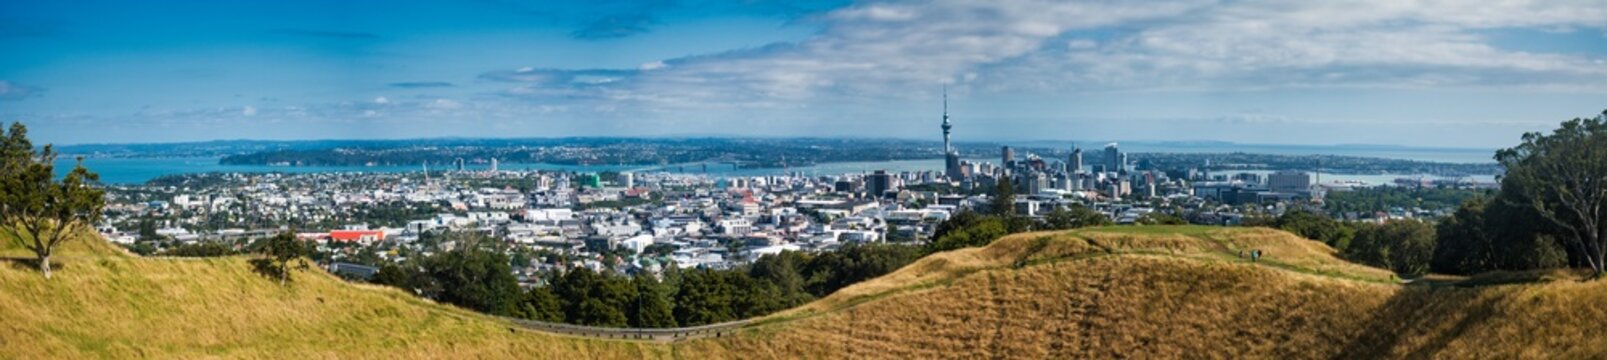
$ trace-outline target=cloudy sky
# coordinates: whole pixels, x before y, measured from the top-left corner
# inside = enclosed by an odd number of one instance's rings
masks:
[[[24,121],[38,140],[60,143],[185,141],[223,139],[744,135],[937,138],[943,87],[949,89],[956,140],[1211,140],[1281,144],[1381,144],[1489,148],[1511,145],[1525,131],[1545,130],[1568,118],[1592,116],[1607,108],[1607,3],[1600,0],[1066,1],[1001,0],[865,1],[735,0],[447,1],[0,1],[0,121]]]

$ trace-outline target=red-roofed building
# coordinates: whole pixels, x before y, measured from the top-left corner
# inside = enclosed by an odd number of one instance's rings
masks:
[[[331,241],[371,243],[384,240],[385,235],[382,230],[333,230],[328,233]]]

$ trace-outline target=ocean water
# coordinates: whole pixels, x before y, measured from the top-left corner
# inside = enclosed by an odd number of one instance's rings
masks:
[[[217,157],[199,157],[195,158],[86,158],[83,165],[100,175],[102,183],[113,184],[139,184],[164,175],[175,174],[225,172],[254,173],[268,173],[272,172],[291,173],[343,172],[360,173],[387,173],[421,171],[423,166],[304,166],[300,167],[256,165],[220,165]],[[551,164],[500,164],[499,170],[543,170],[589,172],[614,171],[629,171],[644,168],[640,166],[626,166],[608,165],[582,166]],[[57,159],[56,170],[59,176],[72,169],[75,164],[75,159]],[[488,165],[468,164],[465,168],[471,170],[488,170]],[[443,170],[443,168],[432,168],[432,170]]]
[[[140,184],[160,176],[174,174],[224,172],[259,173],[277,172],[288,173],[344,172],[355,173],[387,173],[420,171],[423,167],[409,166],[304,166],[300,167],[253,165],[219,165],[217,157],[197,158],[85,158],[85,165],[101,176],[102,182],[110,184]],[[829,163],[782,169],[740,169],[730,164],[716,163],[699,163],[662,166],[618,165],[502,164],[499,168],[505,170],[541,170],[582,172],[627,171],[641,172],[660,171],[717,176],[764,176],[786,173],[816,176],[869,173],[878,170],[894,172],[941,171],[943,164],[941,159],[852,162]],[[1358,181],[1370,184],[1387,184],[1398,178],[1419,178],[1440,179],[1440,177],[1410,174],[1356,175],[1326,173],[1321,175],[1322,182],[1345,181]],[[71,159],[57,159],[57,172],[62,174],[71,169],[75,161]],[[1475,175],[1469,179],[1480,182],[1494,182],[1494,175]],[[486,170],[488,165],[467,165],[468,170]],[[997,159],[967,159],[974,162],[991,161]],[[1266,175],[1268,171],[1242,171]]]

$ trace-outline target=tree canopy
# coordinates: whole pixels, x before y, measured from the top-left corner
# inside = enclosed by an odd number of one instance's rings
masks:
[[[1522,205],[1536,212],[1539,219],[1557,228],[1556,235],[1573,254],[1572,258],[1593,270],[1598,277],[1607,269],[1603,256],[1607,243],[1607,110],[1602,115],[1592,119],[1577,118],[1566,122],[1549,134],[1535,132],[1524,134],[1519,146],[1498,151],[1496,159],[1508,170],[1502,180],[1501,201]]]
[[[51,277],[51,257],[58,246],[93,228],[94,223],[100,219],[105,200],[104,191],[98,188],[99,176],[83,166],[83,159],[79,158],[76,167],[59,181],[55,178],[54,165],[57,155],[50,144],[37,151],[27,136],[26,126],[19,122],[11,124],[9,132],[0,135],[0,234],[35,254],[38,268],[46,279]]]

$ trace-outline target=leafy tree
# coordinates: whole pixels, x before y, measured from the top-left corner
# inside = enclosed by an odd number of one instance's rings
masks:
[[[563,322],[565,317],[560,299],[552,292],[550,286],[538,286],[528,290],[519,306],[518,316],[525,319],[549,322]]]
[[[729,282],[723,280],[718,272],[708,269],[697,269],[681,273],[679,288],[675,295],[675,306],[673,310],[677,323],[683,326],[689,326],[715,323],[734,320],[738,314],[732,305],[734,289]]]
[[[1435,250],[1435,229],[1427,223],[1414,220],[1394,220],[1382,225],[1370,225],[1362,227],[1358,232],[1350,247],[1344,253],[1347,258],[1364,264],[1387,268],[1404,276],[1417,276],[1427,273]]]
[[[1016,215],[1015,200],[1013,186],[1008,178],[1000,178],[997,182],[990,208],[995,216],[1006,217],[1011,217]]]
[[[1274,227],[1299,235],[1306,238],[1321,241],[1333,247],[1342,251],[1350,246],[1351,240],[1354,236],[1354,230],[1342,223],[1323,214],[1300,209],[1287,211],[1272,222]]]
[[[963,248],[984,246],[996,239],[1010,233],[1005,221],[996,217],[988,217],[957,231],[951,231],[947,234],[928,244],[929,252],[935,252],[953,250]]]
[[[953,214],[950,218],[938,225],[934,232],[933,239],[940,238],[954,231],[959,230],[972,225],[982,220],[984,216],[968,209],[961,209]]]
[[[50,144],[37,153],[28,137],[26,127],[19,122],[11,125],[9,133],[0,138],[0,232],[17,244],[35,254],[39,269],[45,278],[51,278],[51,257],[58,246],[93,228],[104,206],[104,191],[95,187],[100,177],[83,166],[83,159],[79,158],[76,167],[59,181],[55,180],[54,163],[57,155]]]
[[[194,244],[183,244],[165,250],[161,254],[166,256],[185,257],[216,257],[234,255],[238,253],[234,248],[225,244],[218,242],[203,242]]]
[[[513,275],[509,258],[501,253],[483,248],[474,235],[463,235],[457,248],[430,256],[410,258],[406,264],[382,266],[373,281],[377,283],[399,287],[424,297],[493,315],[536,317],[525,305],[529,304],[539,310],[541,303],[531,304],[531,295],[520,290],[517,278]]]
[[[150,256],[155,254],[158,250],[151,242],[145,241],[139,241],[127,247],[129,251],[141,256]]]
[[[812,296],[823,297],[846,286],[893,272],[917,260],[925,254],[919,246],[887,244],[844,245],[835,251],[819,254],[804,264],[802,272],[807,281],[805,287]]]
[[[1496,269],[1511,270],[1522,270],[1556,268],[1569,266],[1568,254],[1563,245],[1558,239],[1563,230],[1542,219],[1540,214],[1531,207],[1512,201],[1505,201],[1498,198],[1487,205],[1484,211],[1484,231],[1494,245],[1493,249],[1499,256],[1494,257]]]
[[[153,240],[159,240],[165,238],[158,234],[154,219],[148,218],[141,219],[138,225],[138,231],[139,239],[148,241]]]
[[[578,268],[567,272],[554,283],[554,292],[565,304],[567,322],[583,325],[614,327],[625,327],[629,321],[625,311],[636,298],[636,289],[625,279],[604,274],[599,274],[587,268]]]
[[[1049,213],[1045,214],[1043,228],[1051,230],[1062,230],[1071,229],[1076,227],[1076,220],[1073,216],[1072,212],[1061,206],[1055,206]]]
[[[1531,209],[1498,201],[1488,201],[1482,198],[1475,198],[1466,202],[1451,216],[1441,220],[1436,228],[1437,242],[1431,267],[1434,272],[1457,274],[1470,274],[1498,270],[1526,270],[1566,266],[1566,255],[1545,230],[1534,224],[1544,224]]]
[[[748,318],[760,316],[784,309],[788,306],[782,302],[782,294],[780,289],[776,284],[750,277],[743,272],[719,272],[722,279],[727,282],[730,289],[737,290],[732,297],[732,307],[738,318]]]
[[[1575,119],[1565,122],[1549,135],[1536,132],[1524,134],[1521,145],[1497,152],[1496,158],[1507,170],[1502,180],[1502,200],[1526,205],[1536,211],[1541,218],[1560,229],[1559,236],[1576,255],[1574,257],[1590,268],[1599,278],[1607,269],[1607,259],[1603,258],[1607,245],[1607,110],[1595,119]]]
[[[1143,215],[1135,220],[1135,224],[1140,225],[1187,225],[1186,221],[1179,217],[1159,212],[1151,212]]]
[[[257,249],[272,265],[272,273],[284,286],[291,276],[288,265],[290,261],[303,258],[310,253],[309,246],[297,238],[293,233],[287,231],[261,241]]]
[[[779,291],[779,302],[785,307],[797,306],[815,299],[812,295],[805,291],[805,279],[802,273],[802,267],[810,260],[803,253],[791,251],[785,251],[778,254],[762,256],[748,267],[748,275],[759,280],[775,284]]]
[[[1044,224],[1046,229],[1059,230],[1073,229],[1085,227],[1104,226],[1113,225],[1112,221],[1105,215],[1080,204],[1072,204],[1066,207],[1057,207],[1046,214]]]
[[[1329,193],[1324,199],[1324,210],[1333,213],[1355,212],[1367,214],[1386,211],[1396,208],[1451,209],[1471,198],[1486,195],[1487,190],[1428,187],[1380,186],[1359,188],[1349,191]]]
[[[423,288],[434,291],[430,297],[440,301],[491,314],[504,316],[513,315],[517,305],[524,295],[519,289],[517,279],[512,273],[508,258],[502,254],[473,247],[462,247],[427,258],[422,267],[427,283]]]
[[[669,292],[666,286],[650,275],[643,273],[639,273],[630,279],[636,290],[636,298],[629,313],[631,326],[639,328],[668,328],[676,326]]]

